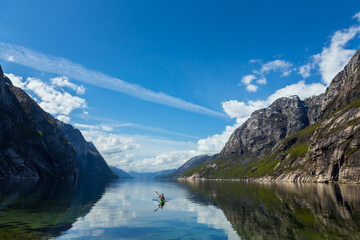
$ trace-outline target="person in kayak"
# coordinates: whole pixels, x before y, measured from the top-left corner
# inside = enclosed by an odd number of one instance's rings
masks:
[[[159,199],[160,198],[158,206],[162,208],[163,208],[163,207],[165,204],[165,198],[163,192],[161,195],[156,191],[155,191],[158,195]]]
[[[163,192],[160,196],[159,194],[160,201],[159,208],[160,206],[162,209],[165,204],[165,198]]]

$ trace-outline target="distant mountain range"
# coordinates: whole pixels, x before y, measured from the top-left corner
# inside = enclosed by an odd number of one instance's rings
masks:
[[[175,171],[177,169],[172,169],[168,170],[164,170],[155,172],[143,172],[139,173],[139,172],[130,171],[129,174],[132,178],[137,179],[149,180],[152,179],[161,179],[165,176]]]
[[[117,177],[118,175],[120,179],[132,179],[132,177],[126,172],[119,168],[112,166],[109,167],[117,174]]]
[[[188,171],[194,167],[203,163],[209,162],[210,161],[214,159],[219,155],[217,154],[213,155],[202,155],[196,156],[190,159],[186,162],[180,167],[176,170],[174,171],[169,174],[161,176],[161,179],[176,179],[180,177],[180,176]]]

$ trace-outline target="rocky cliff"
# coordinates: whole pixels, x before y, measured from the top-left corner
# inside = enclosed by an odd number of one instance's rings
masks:
[[[36,102],[31,99],[23,90],[12,85],[11,81],[4,75],[0,66],[0,178],[52,178],[61,179],[65,178],[72,179],[76,179],[78,174],[76,156],[76,151],[68,140],[62,133],[52,116],[41,109]]]
[[[65,136],[75,148],[77,157],[79,174],[79,178],[104,179],[113,179],[120,178],[110,168],[105,160],[96,148],[94,144],[91,142],[86,141],[82,134],[79,130],[75,128],[71,125],[58,120],[57,123],[61,130]]]
[[[306,108],[300,98],[296,96],[279,98],[267,108],[255,111],[248,120],[233,133],[223,149],[217,158],[235,158],[247,154],[250,158],[253,156],[259,156],[261,157],[268,153],[279,140],[295,133],[309,125]]]
[[[199,165],[210,161],[214,159],[219,155],[217,154],[213,155],[202,155],[196,156],[190,159],[186,162],[180,167],[175,171],[163,177],[163,179],[176,179],[180,177],[180,176],[188,171],[194,167]]]
[[[352,58],[346,67],[333,80],[327,89],[324,95],[304,100],[303,108],[298,104],[293,103],[287,109],[285,103],[281,104],[274,114],[269,114],[273,104],[268,108],[254,112],[250,119],[235,131],[218,157],[213,161],[195,168],[186,173],[186,178],[234,178],[271,181],[327,182],[331,181],[346,182],[360,182],[360,77],[359,69],[360,65],[360,50]],[[305,115],[311,125],[307,126],[306,121],[301,121]]]

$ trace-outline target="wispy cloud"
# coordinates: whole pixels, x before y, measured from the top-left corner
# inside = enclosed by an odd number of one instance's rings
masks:
[[[51,78],[50,80],[52,84],[61,87],[66,87],[74,90],[78,93],[76,94],[84,94],[85,92],[85,88],[82,86],[84,85],[78,86],[68,81],[70,80],[65,76],[59,76],[61,77]]]
[[[63,58],[50,56],[24,47],[0,42],[0,59],[13,62],[35,69],[46,72],[58,74],[100,87],[110,89],[144,100],[172,107],[184,110],[217,117],[228,117],[224,114],[183,100],[166,94],[161,92],[155,92],[136,84],[132,84],[117,78],[106,75],[103,73],[90,70],[78,64]]]
[[[109,118],[92,115],[87,113],[88,114],[79,114],[75,113],[71,116],[84,119],[91,120],[102,123],[106,123],[110,124],[110,127],[117,128],[132,128],[144,130],[161,134],[164,134],[176,136],[189,138],[194,139],[199,139],[199,137],[185,134],[168,130],[161,128],[143,125],[143,124],[136,123],[132,123],[124,122],[117,120]],[[94,127],[89,127],[93,125],[90,125],[81,124],[77,126],[80,128],[86,129],[94,129]]]
[[[278,71],[283,72],[284,76],[288,76],[290,74],[286,74],[290,71],[293,64],[289,62],[283,60],[277,59],[278,60],[271,61],[264,64],[262,66],[260,70],[261,73],[268,73],[272,71]]]

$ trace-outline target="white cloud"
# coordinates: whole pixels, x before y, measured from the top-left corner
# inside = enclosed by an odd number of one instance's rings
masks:
[[[69,80],[66,76],[59,76],[61,77],[51,78],[50,80],[53,85],[63,87],[67,87],[76,91],[78,95],[79,94],[83,94],[85,93],[85,89],[83,85],[79,86],[72,83]]]
[[[166,94],[161,92],[155,92],[136,84],[132,84],[117,78],[111,77],[102,73],[87,69],[78,64],[72,62],[66,59],[57,57],[49,56],[24,47],[0,42],[0,58],[6,61],[8,61],[10,55],[16,59],[16,63],[42,71],[58,74],[65,75],[71,78],[90,84],[100,87],[110,89],[144,100],[184,110],[218,117],[226,117],[225,114],[183,100]]]
[[[259,87],[254,84],[251,83],[258,78],[257,77],[257,76],[250,74],[252,75],[247,75],[242,78],[241,82],[246,85],[246,90],[249,92],[256,92],[258,88]],[[265,78],[263,77],[262,77],[255,82],[263,85],[267,83]]]
[[[246,90],[250,92],[256,92],[258,88],[258,86],[251,84],[250,84],[246,86]]]
[[[359,23],[360,21],[360,12],[356,13],[353,17],[353,19],[356,19]]]
[[[177,168],[187,161],[188,160],[193,157],[201,154],[201,153],[195,150],[192,150],[188,151],[177,151],[165,152],[158,155],[154,157],[149,158],[145,158],[143,161],[133,162],[133,166],[131,166],[136,168],[134,169],[140,169],[140,170],[148,172],[159,171],[159,169],[173,169]]]
[[[293,65],[292,63],[282,60],[278,59],[277,60],[271,61],[264,64],[262,66],[260,70],[261,73],[268,73],[272,71],[275,71],[288,72]]]
[[[127,164],[132,160],[124,158],[126,152],[130,150],[137,149],[142,146],[133,139],[135,138],[123,136],[111,133],[104,132],[100,130],[96,130],[90,129],[92,130],[83,130],[81,131],[84,136],[88,141],[92,141],[96,147],[105,159],[108,164],[121,167],[125,164]],[[75,125],[75,126],[79,127],[79,124]]]
[[[7,74],[5,72],[5,74],[11,81],[14,86],[18,87],[23,89],[24,88],[26,84],[23,82],[23,78],[20,76],[15,75],[11,73]]]
[[[91,125],[76,123],[72,124],[77,128],[83,129],[86,130],[99,130],[100,128],[99,126],[95,125]]]
[[[304,78],[306,78],[310,76],[310,72],[312,68],[312,64],[309,63],[307,64],[300,66],[299,70],[299,74]]]
[[[262,64],[261,68],[259,71],[255,70],[254,69],[253,74],[245,75],[241,80],[242,83],[246,85],[246,90],[249,92],[255,92],[258,90],[258,86],[253,83],[256,79],[256,84],[263,85],[267,84],[267,79],[266,81],[265,75],[271,71],[282,72],[281,76],[285,77],[290,76],[291,72],[295,70],[295,68],[292,68],[293,64],[289,62],[283,60],[277,59],[278,60],[271,61],[264,64]],[[250,60],[250,63],[256,62],[254,60]]]
[[[211,153],[216,153],[220,152],[225,145],[225,144],[228,140],[233,132],[244,122],[245,122],[247,118],[238,118],[236,122],[233,126],[226,126],[225,130],[220,134],[216,134],[208,137],[204,139],[199,140],[197,144],[198,151],[202,154]]]
[[[286,71],[281,74],[282,77],[288,77],[291,73],[293,70],[295,70],[295,69],[291,69],[288,71]]]
[[[13,56],[9,56],[8,59],[9,62],[15,62],[15,58]]]
[[[69,116],[63,115],[58,115],[57,118],[58,119],[63,122],[68,123],[70,122],[70,120]]]
[[[252,84],[250,83],[257,78],[255,75],[247,75],[243,77],[241,81],[246,85]]]
[[[321,53],[317,54],[313,56],[314,62],[318,65],[320,73],[321,73],[323,82],[328,85],[330,83],[337,73],[341,71],[356,51],[352,49],[345,49],[346,44],[356,36],[360,33],[360,26],[351,26],[350,28],[336,31],[332,37],[331,42],[329,47],[324,47]]]
[[[182,163],[189,159],[188,156],[193,156],[196,146],[196,144],[191,142],[175,141],[160,137],[154,137],[142,135],[125,135],[117,131],[117,127],[122,128],[121,124],[103,125],[92,125],[75,123],[74,126],[80,129],[86,139],[92,141],[109,164],[116,166],[127,171],[129,170],[142,171],[157,171],[162,169],[166,169],[180,167],[176,164]]]
[[[266,85],[267,83],[267,81],[265,77],[262,77],[260,78],[255,82],[261,85]]]
[[[78,128],[85,130],[99,130],[108,132],[112,132],[114,129],[114,127],[122,127],[118,125],[109,126],[107,125],[91,125],[75,123],[73,125]]]
[[[248,61],[250,62],[249,63],[253,64],[254,63],[260,63],[261,65],[262,61],[261,59],[252,59]]]
[[[28,78],[24,82],[22,77],[10,73],[5,75],[12,81],[14,86],[21,88],[33,96],[34,95],[36,97],[33,97],[44,110],[54,115],[61,120],[68,122],[70,121],[69,115],[73,110],[81,108],[86,108],[86,103],[85,99],[80,98],[76,96],[73,96],[65,91],[55,89],[53,85],[50,85],[36,78]]]
[[[46,111],[52,114],[57,115],[68,115],[74,110],[80,108],[86,108],[86,103],[85,99],[80,98],[76,96],[72,96],[72,95],[64,91],[57,91],[54,87],[43,82],[39,79],[35,78],[27,78],[25,90],[30,91],[34,93],[40,98],[39,105]]]
[[[102,124],[101,129],[104,131],[110,132],[113,131],[113,128],[109,126],[103,125]]]
[[[229,100],[231,101],[226,101],[222,103],[224,111],[232,118],[245,118],[250,116],[252,112],[261,108],[263,108],[267,106],[267,105],[266,101],[250,101],[247,103],[240,101],[240,102],[236,100]]]

